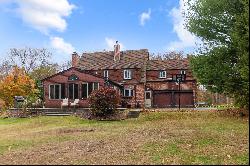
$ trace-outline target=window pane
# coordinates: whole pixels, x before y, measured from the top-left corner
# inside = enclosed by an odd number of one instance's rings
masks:
[[[151,97],[150,92],[146,92],[146,99],[150,99]]]
[[[88,91],[87,86],[87,84],[82,84],[82,98],[87,98],[88,97],[87,94],[87,89]]]
[[[60,86],[59,85],[55,85],[55,99],[59,99],[60,91]]]
[[[104,70],[104,77],[108,77],[108,71],[106,70]]]
[[[88,83],[88,95],[90,95],[93,89],[93,84],[92,83]]]
[[[133,90],[130,91],[130,96],[133,96]]]
[[[64,99],[65,97],[65,84],[63,84],[65,83],[61,84],[61,99]]]
[[[73,81],[79,80],[79,78],[75,75],[74,74],[72,75],[68,78],[68,80]]]
[[[127,77],[127,73],[125,69],[124,71],[124,79],[128,78]]]
[[[79,88],[78,84],[74,84],[74,99],[78,99],[79,97],[78,96]]]
[[[98,84],[100,83],[95,83],[97,82],[93,83],[93,86],[94,90],[98,90]]]
[[[50,85],[50,99],[54,99],[54,85]]]
[[[160,71],[160,78],[166,78],[166,71]]]
[[[124,70],[124,79],[131,79],[131,70]]]
[[[129,96],[129,90],[125,90],[124,95],[125,96]]]
[[[73,99],[73,85],[75,84],[71,83],[70,82],[68,90],[69,98],[69,99]]]

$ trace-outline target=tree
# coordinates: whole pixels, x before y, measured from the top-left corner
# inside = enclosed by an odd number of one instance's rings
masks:
[[[11,48],[9,52],[9,56],[5,61],[4,60],[0,66],[0,70],[4,72],[0,72],[0,80],[7,76],[14,67],[16,66],[23,69],[23,71],[27,74],[33,79],[35,80],[35,84],[37,89],[41,92],[37,94],[40,99],[42,99],[43,93],[43,89],[41,85],[41,80],[58,72],[61,68],[61,66],[56,63],[51,63],[50,60],[52,53],[47,50],[47,49],[43,48],[39,49],[40,48],[31,48],[25,47],[27,48]]]
[[[70,69],[68,68],[72,67],[72,63],[71,60],[69,61],[67,61],[60,66],[60,69],[63,70]]]
[[[12,66],[6,61],[4,61],[4,63],[3,61],[1,65],[0,63],[0,72],[1,70],[0,75],[0,80],[1,80],[6,76],[8,75],[12,68]]]
[[[38,92],[36,88],[35,87],[35,82],[26,74],[24,70],[17,67],[14,67],[11,73],[7,75],[4,79],[0,81],[0,99],[1,99],[5,102],[5,106],[8,107],[13,106],[14,100],[14,96],[22,96],[29,97],[34,95]]]
[[[41,65],[35,68],[29,73],[30,77],[36,80],[41,80],[45,78],[55,74],[59,71],[60,67],[58,64],[54,63],[55,64],[51,64]]]
[[[236,70],[239,71],[239,74],[242,80],[242,84],[241,85],[242,87],[240,92],[236,94],[236,102],[240,104],[241,105],[249,105],[249,1],[247,0],[241,0],[242,6],[243,9],[241,14],[236,15],[236,21],[234,30],[232,33],[232,40],[233,46],[238,49],[236,49],[236,52],[238,56],[237,63],[235,67]]]
[[[248,107],[249,103],[249,42],[248,24],[249,16],[248,0],[205,0],[193,1],[189,0],[186,5],[187,5],[188,9],[186,13],[184,13],[186,18],[186,26],[189,31],[197,36],[202,40],[203,44],[199,49],[198,55],[191,57],[191,67],[195,76],[201,84],[205,85],[205,86],[209,91],[223,93],[232,97],[235,99],[237,105],[241,107]]]
[[[170,60],[174,59],[177,60],[182,59],[184,58],[184,54],[183,52],[169,51],[171,52],[166,52],[162,54],[161,53],[155,54],[151,54],[150,57],[151,60]]]
[[[30,77],[34,80],[35,80],[35,83],[36,87],[39,91],[39,93],[37,93],[38,97],[41,99],[43,99],[43,94],[44,96],[43,92],[44,92],[41,80],[43,80],[45,78],[55,74],[58,72],[59,72],[60,67],[59,65],[55,63],[56,64],[49,64],[41,65],[32,70],[29,74]]]
[[[34,69],[41,65],[45,65],[49,63],[48,61],[52,54],[47,49],[43,48],[39,49],[40,48],[31,48],[25,47],[27,48],[21,48],[19,49],[15,48],[11,48],[10,50],[8,59],[6,61],[8,64],[12,66],[12,67],[17,66],[24,69],[26,73],[28,73],[32,71]]]

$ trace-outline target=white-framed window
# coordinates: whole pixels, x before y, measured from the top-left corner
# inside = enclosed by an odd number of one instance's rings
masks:
[[[131,79],[131,70],[127,69],[125,70],[124,71],[124,79]]]
[[[108,78],[109,77],[109,73],[108,70],[104,70],[104,77]]]
[[[159,76],[159,78],[166,78],[166,71],[160,71]]]
[[[146,91],[145,94],[145,99],[151,99],[151,91]]]
[[[61,99],[61,84],[52,84],[50,85],[49,86],[49,99]]]
[[[181,70],[181,74],[184,74],[185,76],[186,72],[185,70]]]
[[[68,95],[69,99],[79,99],[79,84],[73,83],[69,83],[68,86]]]
[[[134,93],[133,89],[124,89],[124,94],[123,92],[124,97],[131,97],[135,94]]]
[[[88,98],[88,83],[82,83],[82,98]]]
[[[84,98],[88,98],[88,97],[92,92],[94,90],[98,90],[99,88],[99,83],[97,82],[88,82],[90,83],[84,82],[86,83],[82,83],[82,92],[81,90],[82,96],[80,97]]]
[[[92,85],[93,89],[94,90],[99,90],[99,83],[97,82],[93,82],[93,87]]]

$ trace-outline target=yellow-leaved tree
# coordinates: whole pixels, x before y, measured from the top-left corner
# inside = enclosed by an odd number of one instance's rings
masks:
[[[5,77],[0,81],[0,99],[1,99],[5,102],[5,106],[8,107],[9,107],[13,106],[14,102],[14,97],[17,96],[21,96],[28,97],[33,96],[37,93],[37,89],[35,87],[35,81],[28,76],[23,69],[17,67],[13,67],[12,72]]]

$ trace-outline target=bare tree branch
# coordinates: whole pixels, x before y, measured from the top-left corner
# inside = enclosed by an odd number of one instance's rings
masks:
[[[184,53],[182,51],[178,52],[173,51],[169,52],[166,52],[162,54],[161,53],[153,54],[150,55],[150,59],[153,60],[168,60],[175,59],[179,60],[177,59],[181,59],[185,58],[184,55]]]
[[[42,64],[49,64],[49,58],[50,58],[52,54],[48,50],[44,48],[40,49],[36,48],[29,48],[25,47],[27,48],[16,49],[18,48],[11,48],[9,54],[9,60],[8,60],[13,67],[15,65],[23,68],[28,73],[30,72]]]

